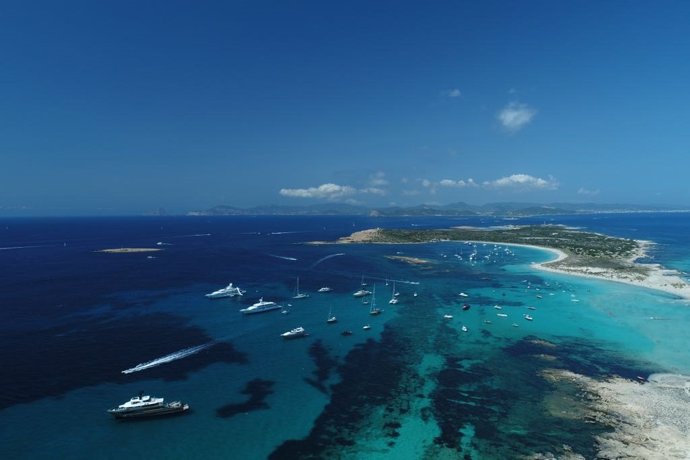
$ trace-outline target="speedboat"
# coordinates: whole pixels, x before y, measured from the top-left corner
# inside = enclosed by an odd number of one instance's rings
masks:
[[[524,320],[525,319],[529,321],[532,321],[533,319],[533,317],[528,314],[525,314],[524,316]]]
[[[468,297],[468,294],[467,294],[463,292],[462,292],[458,294],[459,296],[464,297]]]
[[[502,317],[507,317],[508,315],[504,313],[497,313],[497,316]]]
[[[398,298],[394,297],[389,300],[389,304],[397,304],[399,302]]]
[[[498,305],[494,305],[494,307],[492,308],[499,310],[503,309],[502,308],[502,307]]]
[[[178,401],[167,403],[164,402],[164,398],[158,398],[147,395],[140,394],[140,395],[133,397],[128,401],[120,405],[116,408],[107,411],[117,419],[129,419],[151,417],[176,414],[189,410],[189,405]]]
[[[281,337],[287,339],[297,338],[304,337],[308,335],[303,327],[296,327],[298,328],[291,329],[291,330],[281,334]]]
[[[329,287],[325,286],[317,290],[317,292],[323,293],[332,291],[333,289]]]
[[[448,314],[444,314],[443,317],[445,319],[453,319],[453,315]]]
[[[280,305],[271,301],[264,301],[262,296],[259,301],[246,308],[239,310],[242,314],[252,314],[265,312],[284,308]]]
[[[363,297],[367,296],[371,294],[371,292],[365,289],[361,289],[352,294],[355,297]]]
[[[363,330],[367,330],[371,329],[371,326],[368,324],[363,326]]]
[[[211,293],[204,295],[210,299],[215,299],[227,297],[242,296],[246,291],[241,289],[237,286],[233,286],[233,283],[230,284],[224,288],[215,291]]]
[[[468,332],[468,329],[464,324],[461,328],[462,331],[464,332]]]

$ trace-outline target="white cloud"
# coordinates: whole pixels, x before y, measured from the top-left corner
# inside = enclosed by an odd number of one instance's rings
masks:
[[[359,194],[369,194],[383,196],[387,195],[387,191],[379,187],[368,187],[360,189],[350,186],[327,183],[316,187],[292,189],[284,188],[279,191],[280,195],[293,198],[304,198],[327,199],[331,200],[340,199],[348,197],[349,200],[353,200],[352,196]]]
[[[282,196],[300,198],[316,198],[335,199],[353,195],[358,192],[355,188],[348,186],[343,186],[331,183],[327,183],[316,187],[312,187],[304,189],[288,189],[284,188],[279,191]]]
[[[377,195],[384,196],[387,194],[386,190],[376,187],[367,187],[369,188],[360,189],[359,192],[362,193],[374,194]]]
[[[536,110],[525,104],[515,102],[511,102],[500,111],[497,116],[503,127],[510,132],[517,132],[532,121],[537,112]]]
[[[473,187],[477,186],[477,183],[471,178],[465,180],[460,179],[456,181],[457,180],[445,179],[441,180],[438,185],[444,187],[458,188]]]
[[[385,173],[380,171],[370,175],[369,180],[369,185],[373,187],[377,187],[384,186],[388,185],[389,183],[387,179],[385,179]]]
[[[527,190],[528,189],[534,189],[553,190],[558,188],[559,184],[554,178],[543,179],[525,174],[515,174],[504,177],[491,181],[484,181],[483,186],[491,188],[510,188]]]
[[[576,192],[580,195],[589,196],[595,196],[599,194],[600,192],[600,190],[598,189],[594,190],[590,190],[582,187]]]
[[[446,93],[448,97],[453,98],[461,97],[462,95],[461,91],[457,88],[455,88],[450,90]]]

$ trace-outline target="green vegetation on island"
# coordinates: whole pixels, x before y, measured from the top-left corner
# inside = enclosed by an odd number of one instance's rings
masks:
[[[644,254],[644,248],[641,242],[634,240],[609,236],[597,233],[581,231],[558,225],[536,225],[534,226],[516,226],[493,228],[462,227],[443,229],[377,229],[363,232],[341,240],[343,242],[396,243],[419,243],[449,241],[474,241],[501,244],[514,244],[529,245],[555,249],[564,253],[566,257],[548,264],[552,268],[566,268],[570,269],[578,267],[603,270],[624,271],[631,274],[636,273],[643,275],[647,273],[647,268],[632,261]]]

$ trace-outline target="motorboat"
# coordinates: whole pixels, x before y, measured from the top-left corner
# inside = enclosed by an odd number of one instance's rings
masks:
[[[329,287],[325,286],[317,290],[317,292],[323,293],[327,292],[331,292],[333,289]]]
[[[143,394],[133,397],[128,401],[115,408],[107,410],[111,415],[117,419],[130,419],[152,417],[177,414],[182,413],[188,410],[190,405],[177,401],[165,403],[164,398],[150,397],[152,396]]]
[[[371,292],[365,289],[361,289],[352,294],[355,297],[364,297],[372,294],[371,293]]]
[[[464,297],[468,297],[468,294],[467,294],[463,292],[462,292],[458,294],[459,296]]]
[[[448,314],[444,314],[443,317],[445,319],[453,319],[453,315]]]
[[[371,328],[372,327],[368,324],[364,325],[362,329],[365,330],[370,330]]]
[[[533,319],[533,317],[531,315],[527,314],[525,314],[524,317],[525,320],[532,321]]]
[[[308,334],[303,327],[297,327],[281,334],[281,337],[285,339],[290,339],[304,337],[308,335]]]
[[[241,289],[238,287],[233,285],[233,283],[231,283],[224,288],[215,291],[205,295],[208,299],[215,299],[229,297],[242,296],[246,291]]]
[[[470,305],[469,304],[465,304],[462,306],[462,310],[466,311],[470,309]]]
[[[271,301],[264,301],[262,296],[259,301],[246,308],[239,310],[242,314],[253,314],[271,311],[273,310],[284,309],[281,305]]]
[[[504,313],[497,313],[497,316],[502,317],[507,317],[508,315]]]
[[[492,308],[499,310],[503,309],[502,308],[502,307],[498,305],[494,305],[494,307]]]
[[[464,332],[468,332],[468,329],[464,324],[461,328],[462,331]]]

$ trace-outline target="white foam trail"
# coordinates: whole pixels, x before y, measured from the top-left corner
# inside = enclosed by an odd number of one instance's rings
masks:
[[[286,260],[295,261],[299,260],[298,259],[293,257],[283,256],[271,254],[268,254],[269,256]]]
[[[216,342],[212,342],[184,349],[183,349],[162,357],[143,363],[138,364],[131,368],[121,371],[124,374],[128,374],[141,371],[183,358],[199,352],[213,345]]]
[[[269,235],[275,235],[292,234],[305,233],[305,231],[280,231],[278,232],[270,232]]]
[[[0,250],[9,250],[24,249],[31,248],[50,247],[54,247],[54,245],[33,245],[31,246],[24,246],[4,247],[0,247]]]
[[[335,253],[337,254],[332,254],[324,257],[318,260],[309,267],[312,269],[314,268],[318,265],[326,260],[327,260],[334,257],[341,256],[345,255],[345,253]]]

